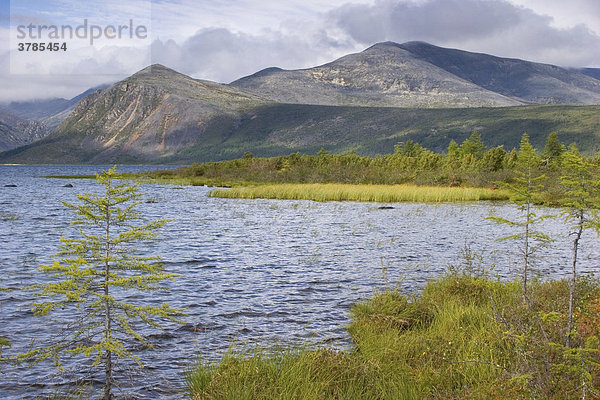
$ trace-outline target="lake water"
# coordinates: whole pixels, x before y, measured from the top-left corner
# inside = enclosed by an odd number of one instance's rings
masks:
[[[369,203],[215,199],[207,196],[211,188],[146,185],[142,188],[150,201],[139,207],[146,217],[173,219],[161,231],[159,240],[143,251],[162,256],[166,270],[182,275],[168,290],[150,293],[129,301],[152,304],[168,301],[171,306],[187,308],[186,325],[167,325],[164,330],[145,330],[154,347],[133,349],[145,366],[142,372],[125,362],[119,365],[120,397],[125,398],[176,399],[185,397],[184,373],[201,353],[205,360],[216,360],[232,345],[264,346],[299,343],[349,349],[351,344],[345,330],[350,305],[384,288],[399,286],[407,293],[416,292],[427,280],[442,274],[450,264],[460,264],[459,253],[466,246],[483,255],[486,266],[503,279],[514,277],[520,260],[515,243],[495,241],[514,232],[485,220],[490,215],[515,216],[515,208],[502,203],[458,204],[393,204],[394,209],[379,209],[382,204]],[[5,355],[25,350],[32,340],[42,341],[60,334],[60,320],[69,317],[59,313],[46,318],[34,317],[31,312],[32,294],[18,289],[25,285],[43,282],[44,277],[35,271],[38,265],[53,261],[51,255],[58,250],[60,237],[75,234],[69,223],[72,213],[61,205],[61,200],[75,202],[77,193],[100,191],[94,180],[68,180],[43,178],[47,175],[77,174],[101,171],[102,167],[78,166],[0,166],[0,285],[15,290],[0,293],[0,336],[8,337],[14,345]],[[73,384],[74,375],[101,386],[102,375],[95,375],[85,363],[66,364],[67,372],[61,376],[50,362],[33,366],[0,365],[0,399],[24,399],[51,394]],[[543,228],[558,240],[552,246],[539,252],[536,261],[537,270],[545,276],[556,277],[567,275],[571,246],[567,228],[558,220],[547,220]],[[580,268],[583,273],[597,270],[600,251],[594,234],[584,236]],[[128,166],[118,169],[123,172],[144,170],[148,168]]]

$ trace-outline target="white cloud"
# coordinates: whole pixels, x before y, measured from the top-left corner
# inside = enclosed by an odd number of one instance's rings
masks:
[[[7,53],[0,53],[0,102],[13,101],[25,101],[35,99],[42,99],[50,97],[56,97],[71,98],[88,89],[103,84],[113,82],[116,80],[114,75],[107,76],[99,75],[17,75],[9,73],[9,58]]]

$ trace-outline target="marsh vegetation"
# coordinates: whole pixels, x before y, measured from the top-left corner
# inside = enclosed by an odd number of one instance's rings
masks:
[[[420,202],[429,203],[498,200],[508,200],[509,195],[506,191],[486,188],[419,186],[411,184],[395,185],[363,185],[341,184],[310,184],[270,184],[236,187],[229,189],[216,189],[210,192],[209,196],[225,198],[242,198],[251,199],[258,198],[273,199],[327,201],[352,201],[385,203],[404,202]]]
[[[158,170],[140,175],[139,178],[148,182],[229,187],[236,189],[228,194],[221,190],[214,192],[214,196],[256,198],[377,201],[435,201],[496,200],[507,199],[510,195],[502,189],[518,180],[522,165],[519,161],[520,147],[508,150],[501,146],[488,149],[475,129],[460,145],[452,140],[445,153],[435,153],[410,140],[398,143],[393,154],[370,157],[360,156],[353,152],[342,154],[331,154],[324,149],[314,156],[295,153],[283,157],[258,158],[249,153],[239,159],[228,161],[202,163],[170,170]],[[532,204],[559,205],[562,189],[558,181],[563,172],[563,155],[568,151],[555,132],[548,135],[544,149],[540,152],[528,143],[532,152],[529,162],[529,174],[544,177],[536,180],[536,185],[542,185],[543,189],[536,192],[531,200]],[[582,156],[594,171],[600,169],[600,158],[596,156]],[[381,185],[391,186],[384,189]]]

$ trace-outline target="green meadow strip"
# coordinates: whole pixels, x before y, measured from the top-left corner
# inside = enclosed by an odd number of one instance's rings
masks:
[[[453,202],[464,202],[488,200],[506,200],[510,197],[503,191],[484,188],[450,187],[439,187],[408,185],[363,185],[341,184],[268,184],[255,186],[237,187],[229,189],[215,189],[209,193],[210,197],[255,199],[257,198],[291,200],[339,201],[378,202],[384,203],[403,202],[425,202],[430,203]]]

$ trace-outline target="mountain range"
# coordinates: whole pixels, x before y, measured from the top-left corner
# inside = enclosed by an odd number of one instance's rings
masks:
[[[477,127],[487,145],[515,146],[521,134],[527,130],[535,145],[554,129],[564,141],[578,141],[588,153],[599,149],[600,69],[569,69],[556,66],[438,47],[422,42],[395,43],[385,42],[317,67],[295,70],[269,68],[227,84],[195,79],[160,65],[153,65],[109,87],[91,90],[71,100],[30,103],[14,103],[0,111],[0,150],[0,162],[57,163],[182,163],[240,157],[246,150],[262,156],[285,154],[296,151],[315,152],[322,148],[335,152],[353,150],[369,155],[392,152],[394,143],[411,138],[434,150],[444,150],[451,139],[459,141]]]
[[[7,150],[28,144],[41,139],[49,134],[60,125],[60,123],[66,119],[74,109],[78,102],[93,92],[107,88],[107,85],[92,88],[70,99],[58,98],[53,98],[45,100],[40,100],[16,102],[12,102],[5,104],[0,104],[0,151]]]
[[[231,85],[282,103],[406,107],[491,107],[536,104],[600,104],[600,81],[582,73],[554,66],[451,49],[445,49],[421,42],[410,42],[403,44],[386,42],[377,44],[360,53],[349,55],[322,66],[301,70],[287,71],[275,68],[270,68],[234,82]]]

